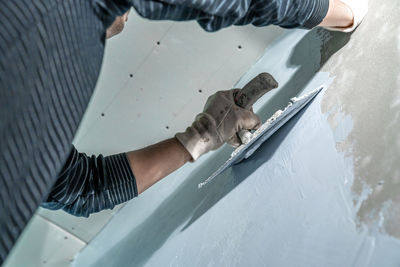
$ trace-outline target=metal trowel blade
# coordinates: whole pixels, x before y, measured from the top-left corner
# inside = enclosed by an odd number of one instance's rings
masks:
[[[225,170],[235,164],[236,164],[249,157],[270,137],[289,120],[306,106],[325,86],[322,86],[301,97],[292,98],[287,106],[283,111],[279,110],[258,129],[252,135],[249,142],[240,146],[233,151],[229,159],[208,178],[203,182],[198,185],[199,189],[211,181]]]

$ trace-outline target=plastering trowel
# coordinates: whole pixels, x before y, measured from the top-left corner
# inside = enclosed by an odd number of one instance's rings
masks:
[[[238,134],[242,142],[240,146],[233,151],[229,159],[208,178],[197,186],[200,188],[207,184],[225,170],[235,164],[239,163],[243,160],[248,158],[270,137],[289,120],[306,106],[325,86],[321,86],[306,95],[292,98],[284,110],[279,110],[258,129],[252,133],[248,131],[240,131]],[[238,105],[248,109],[264,94],[272,89],[276,88],[278,85],[272,76],[267,73],[262,73],[252,80],[241,90],[239,95],[235,100]],[[245,97],[250,95],[257,97]]]

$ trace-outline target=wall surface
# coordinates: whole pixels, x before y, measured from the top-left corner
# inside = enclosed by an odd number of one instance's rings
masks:
[[[207,97],[217,90],[231,88],[240,78],[263,54],[266,47],[284,31],[276,27],[260,28],[250,27],[234,27],[211,34],[203,31],[195,22],[179,23],[167,21],[159,22],[144,20],[132,11],[125,29],[121,34],[107,41],[105,54],[101,74],[93,97],[74,141],[75,146],[82,152],[89,154],[111,154],[139,148],[173,136],[175,132],[183,130],[201,109]],[[94,214],[87,218],[78,218],[61,211],[52,211],[39,208],[3,266],[11,267],[32,266],[56,267],[69,266],[75,254],[96,236],[114,215],[125,204],[121,204],[113,209]],[[160,192],[154,191],[155,197],[146,198],[146,203],[150,205],[150,201],[158,201]]]
[[[172,136],[190,124],[210,94],[216,91],[242,85],[259,73],[265,71],[272,73],[280,83],[280,87],[257,102],[255,109],[264,121],[278,109],[284,107],[291,97],[303,94],[324,83],[328,86],[311,104],[276,133],[249,159],[227,170],[211,183],[201,189],[196,187],[227,159],[232,149],[227,147],[207,155],[194,164],[188,164],[125,205],[93,215],[88,219],[74,217],[62,212],[39,210],[14,249],[5,266],[69,266],[85,267],[166,266],[400,266],[400,229],[398,225],[400,217],[400,134],[398,130],[400,111],[400,7],[397,0],[370,0],[370,13],[354,34],[334,33],[319,29],[311,31],[297,30],[286,31],[276,28],[234,27],[212,34],[204,32],[196,23],[150,22],[140,18],[132,12],[126,30],[120,35],[108,41],[102,72],[96,90],[74,143],[82,152],[110,154],[139,148]]]
[[[226,160],[231,150],[227,147],[204,157],[196,163],[187,165],[124,206],[96,238],[78,254],[73,266],[340,266],[400,266],[400,231],[398,226],[400,206],[399,190],[400,134],[398,130],[400,103],[399,89],[400,33],[399,5],[396,0],[370,1],[370,14],[354,34],[333,33],[319,29],[311,31],[295,30],[286,32],[266,49],[264,56],[239,80],[238,87],[260,72],[265,71],[272,73],[280,83],[280,87],[273,93],[263,98],[255,109],[264,120],[277,109],[284,107],[290,98],[311,90],[323,83],[329,87],[313,101],[311,105],[292,120],[263,145],[251,158],[229,169],[206,187],[198,189],[197,184],[205,179]],[[182,101],[195,104],[199,111],[203,100],[185,96],[175,97],[170,103]],[[152,113],[162,116],[163,110],[157,104],[158,91],[154,91]],[[181,79],[180,83],[188,82],[183,69],[175,75]],[[228,63],[224,72],[218,73],[215,77],[230,73]],[[168,76],[162,76],[160,82],[169,81]],[[192,88],[199,85],[195,80]],[[152,141],[142,138],[144,143]],[[114,106],[120,112],[121,107]]]

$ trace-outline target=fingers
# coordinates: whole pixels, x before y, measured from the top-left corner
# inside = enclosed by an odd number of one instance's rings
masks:
[[[128,21],[128,17],[130,12],[130,8],[125,14],[123,14],[124,21],[127,22]]]
[[[238,134],[233,135],[227,142],[227,143],[235,148],[239,147],[242,144],[241,141],[237,135]]]
[[[237,130],[254,130],[258,129],[261,125],[261,121],[259,117],[254,113],[253,112],[248,110],[242,109],[241,112],[241,118],[238,123],[239,129]]]
[[[237,105],[243,108],[248,109],[262,96],[266,93],[278,87],[278,83],[273,77],[273,76],[268,73],[261,73],[250,81],[249,83],[245,85],[235,97],[235,101]]]
[[[226,142],[232,146],[236,148],[242,144],[242,142],[238,136],[238,133],[242,130],[254,130],[258,129],[261,125],[261,121],[259,117],[251,111],[243,109],[241,109],[237,112],[239,112],[237,122],[237,129],[236,127],[237,132],[234,133]]]

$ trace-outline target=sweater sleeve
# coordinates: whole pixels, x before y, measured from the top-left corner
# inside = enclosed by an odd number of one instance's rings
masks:
[[[114,5],[102,5],[100,0],[20,0],[16,1],[0,1],[0,266],[5,259],[8,253],[37,208],[48,195],[71,150],[71,143],[91,97],[99,74],[103,56],[106,28],[116,16],[127,10],[130,6],[116,0]],[[99,160],[87,160],[93,164],[98,164]]]
[[[118,154],[105,157],[101,155],[97,156],[88,156],[84,153],[80,153],[73,147],[68,159],[58,177],[46,201],[42,203],[42,207],[54,210],[61,209],[73,215],[88,217],[91,213],[98,212],[105,209],[111,209],[116,205],[130,200],[138,195],[136,181],[125,153]]]
[[[264,26],[272,24],[287,28],[292,28],[297,27],[310,29],[320,24],[328,12],[329,4],[329,0],[204,0],[200,1],[196,0],[132,0],[133,6],[140,15],[146,18],[156,20],[175,20],[179,21],[188,20],[195,20],[207,31],[215,31],[233,25],[239,25],[252,24],[256,26]]]

